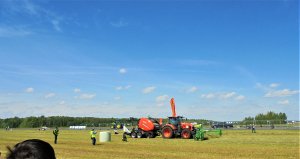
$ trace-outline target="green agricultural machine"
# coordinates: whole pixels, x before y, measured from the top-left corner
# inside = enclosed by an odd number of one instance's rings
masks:
[[[194,125],[194,126],[196,130],[196,132],[194,136],[194,140],[199,141],[200,139],[200,141],[204,140],[207,136],[220,137],[222,135],[222,131],[221,129],[207,130],[203,129],[202,125],[200,124],[196,124],[198,125]]]

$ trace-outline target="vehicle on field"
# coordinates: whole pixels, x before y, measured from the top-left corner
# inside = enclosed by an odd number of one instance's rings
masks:
[[[163,138],[169,139],[175,137],[180,137],[184,139],[189,139],[193,137],[195,135],[196,131],[194,124],[186,122],[184,122],[184,117],[176,115],[176,111],[174,98],[173,97],[170,101],[171,108],[172,112],[172,116],[167,118],[169,118],[169,119],[168,123],[162,126],[161,133]]]
[[[158,120],[153,118],[140,118],[138,121],[137,127],[133,128],[133,129],[130,133],[126,133],[127,135],[131,135],[132,138],[140,138],[147,137],[152,138],[157,136],[161,134],[163,138],[169,139],[172,138],[176,137],[180,137],[184,139],[189,139],[193,137],[196,133],[196,128],[194,127],[195,123],[192,123],[184,122],[184,117],[176,115],[175,102],[173,97],[170,101],[172,113],[172,117],[168,117],[168,123],[164,124],[162,124],[162,119]]]
[[[138,120],[138,124],[136,128],[133,128],[133,129],[130,134],[132,138],[153,138],[159,135],[160,133],[161,125],[157,120],[157,119],[152,118],[148,117],[150,118],[141,118]]]
[[[114,121],[111,125],[111,129],[123,129],[124,124],[122,123],[118,120]]]
[[[227,128],[225,129],[233,128],[233,124],[229,122],[212,122],[211,127],[211,128],[215,129],[220,128]]]

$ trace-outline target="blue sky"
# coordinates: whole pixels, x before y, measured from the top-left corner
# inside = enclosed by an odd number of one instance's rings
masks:
[[[1,0],[0,6],[0,118],[13,117],[66,115],[67,116],[118,117],[142,116],[165,117],[171,115],[169,100],[174,96],[178,114],[190,118],[200,118],[215,120],[241,120],[246,117],[269,111],[285,112],[290,120],[299,120],[299,4],[297,0],[255,1],[158,1],[63,1]]]

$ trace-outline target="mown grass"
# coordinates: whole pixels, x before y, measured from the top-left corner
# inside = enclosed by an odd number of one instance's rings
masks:
[[[44,131],[16,129],[12,131],[8,131],[0,130],[0,150],[2,153],[2,157],[5,158],[7,151],[6,146],[12,146],[19,142],[27,139],[36,138],[44,140],[50,143],[54,148],[58,159],[93,159],[97,158],[114,159],[165,159],[169,158],[176,159],[217,159],[222,158],[226,159],[239,158],[253,158],[257,159],[262,158],[282,158],[299,159],[299,130],[259,130],[255,133],[252,134],[250,130],[227,130],[223,131],[223,136],[219,138],[209,138],[208,140],[200,141],[177,139],[163,139],[159,137],[151,139],[133,139],[128,137],[128,142],[122,142],[122,134],[116,135],[112,134],[112,141],[108,143],[99,143],[98,141],[96,146],[92,146],[89,135],[89,130],[61,130],[58,139],[58,144],[53,144],[53,140],[54,138],[51,130]]]

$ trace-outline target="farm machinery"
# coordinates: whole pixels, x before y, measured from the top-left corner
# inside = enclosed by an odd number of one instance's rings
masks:
[[[111,124],[111,129],[123,129],[124,124],[117,120],[115,121]]]
[[[205,139],[205,136],[212,136],[216,137],[216,136],[218,137],[222,135],[222,131],[221,129],[207,130],[203,129],[202,125],[200,124],[198,124],[194,126],[196,130],[196,132],[194,136],[194,139],[198,141],[201,140],[201,141]]]
[[[168,139],[176,137],[180,137],[184,139],[188,139],[193,138],[196,140],[202,140],[204,139],[204,135],[214,135],[221,136],[223,132],[219,129],[211,130],[205,130],[203,129],[201,124],[196,124],[185,122],[184,121],[184,117],[176,115],[176,111],[174,98],[173,97],[170,101],[171,108],[172,112],[172,116],[168,117],[168,121],[166,124],[162,124],[162,119],[158,120],[153,118],[140,118],[138,121],[137,127],[134,127],[130,132],[127,128],[126,132],[124,129],[124,134],[129,135],[133,138],[142,138],[144,137],[149,138],[153,138],[160,135],[161,134],[163,138]]]
[[[172,112],[172,116],[168,118],[168,123],[163,125],[162,123],[162,119],[161,118],[159,122],[157,119],[149,118],[141,118],[139,119],[137,127],[133,129],[130,133],[126,133],[129,135],[133,138],[139,138],[146,137],[153,138],[161,134],[163,138],[169,139],[175,137],[180,137],[184,139],[189,139],[193,137],[196,133],[196,129],[192,123],[183,122],[184,118],[184,117],[176,115],[176,111],[174,98],[173,97],[170,101],[171,108]]]
[[[140,138],[144,137],[153,138],[159,135],[162,123],[161,121],[159,122],[158,123],[157,119],[152,118],[148,117],[150,118],[141,118],[138,120],[138,124],[137,127],[133,128],[130,134],[131,137],[134,138]]]
[[[167,118],[169,119],[167,124],[163,125],[161,131],[162,137],[168,139],[175,137],[180,137],[184,139],[189,139],[195,135],[196,131],[194,124],[185,122],[183,122],[184,118],[184,117],[176,115],[176,111],[174,98],[173,97],[170,101],[171,108],[172,112],[172,116]]]

